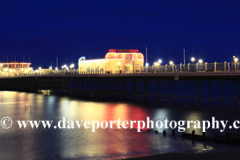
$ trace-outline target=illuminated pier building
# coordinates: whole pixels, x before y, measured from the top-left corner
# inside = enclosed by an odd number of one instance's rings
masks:
[[[94,73],[92,72],[107,73],[135,73],[140,72],[140,70],[144,63],[144,57],[142,53],[138,52],[138,50],[136,49],[117,49],[119,50],[113,49],[109,49],[109,52],[105,54],[105,59],[100,59],[86,60],[85,57],[81,57],[78,64],[79,66],[79,73]]]
[[[31,71],[32,73],[32,68],[30,67],[31,63],[19,62],[14,62],[16,61],[12,62],[11,61],[9,62],[0,62],[0,77],[3,76],[11,76],[26,75],[30,73]]]

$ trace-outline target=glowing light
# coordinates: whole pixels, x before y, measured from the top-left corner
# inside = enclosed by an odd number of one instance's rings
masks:
[[[12,72],[12,69],[10,69],[10,72]]]
[[[40,70],[43,68],[39,67],[39,71]]]
[[[116,49],[109,49],[109,52],[116,52]]]
[[[238,58],[235,58],[234,61],[237,62],[238,62]]]
[[[116,52],[116,49],[109,49],[109,52]]]
[[[51,65],[49,68],[50,69],[52,69]]]
[[[3,70],[7,71],[9,69],[6,68]]]
[[[118,65],[121,65],[120,61],[119,63],[118,61]]]
[[[119,52],[128,53],[138,53],[138,49],[119,49],[117,50],[118,54]]]
[[[98,65],[100,65],[99,61],[97,64]]]
[[[75,66],[76,65],[72,64],[71,63],[70,68],[74,68]]]
[[[58,70],[58,67],[55,67],[55,70]]]
[[[147,64],[146,62],[146,66],[149,66],[148,62]]]
[[[202,59],[198,59],[200,60],[198,61],[200,64],[204,62],[203,61]]]
[[[191,61],[194,62],[195,60],[194,56],[193,58],[192,56]]]
[[[169,64],[172,65],[173,65],[173,61],[170,61]]]
[[[161,58],[160,60],[159,58],[158,63],[161,64],[162,62]]]

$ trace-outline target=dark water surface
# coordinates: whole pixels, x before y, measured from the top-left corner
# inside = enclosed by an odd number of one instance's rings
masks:
[[[175,138],[168,134],[164,137],[161,133],[163,129],[157,129],[160,133],[156,134],[152,131],[143,130],[140,134],[136,131],[136,124],[134,129],[118,129],[116,125],[111,129],[98,129],[93,133],[91,129],[80,128],[70,129],[45,129],[42,127],[35,129],[28,127],[25,129],[19,129],[17,120],[52,120],[56,122],[60,120],[64,117],[68,120],[76,121],[87,120],[91,121],[94,120],[102,121],[119,120],[146,120],[146,116],[156,121],[168,119],[171,120],[199,120],[210,119],[214,116],[219,120],[227,120],[232,121],[240,118],[239,114],[233,109],[207,108],[201,108],[195,109],[191,106],[187,107],[166,107],[130,104],[126,103],[105,103],[84,101],[60,96],[18,92],[0,91],[0,118],[7,116],[13,119],[13,126],[9,129],[5,129],[0,126],[0,159],[65,159],[69,158],[84,159],[96,159],[101,158],[105,159],[123,157],[128,157],[151,154],[171,152],[217,152],[240,151],[239,146],[235,145],[220,144],[211,142],[195,141],[181,138],[179,132]],[[206,135],[212,135],[213,130],[208,130]],[[201,130],[196,130],[196,134],[201,134]],[[172,129],[166,129],[168,133],[171,133]],[[193,128],[186,131],[190,133]]]

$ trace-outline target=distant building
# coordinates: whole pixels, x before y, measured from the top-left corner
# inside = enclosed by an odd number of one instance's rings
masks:
[[[109,49],[109,52],[105,55],[105,59],[100,59],[86,60],[85,57],[81,57],[78,64],[79,66],[79,73],[91,73],[95,72],[106,73],[127,73],[140,72],[140,70],[144,63],[144,57],[142,53],[138,52],[138,50],[134,49],[117,49],[119,50],[113,49]]]
[[[9,61],[11,62],[0,62],[0,77],[3,76],[11,76],[26,75],[30,73],[31,71],[32,73],[32,68],[30,67],[31,63],[19,62],[17,62],[13,61],[15,62]]]

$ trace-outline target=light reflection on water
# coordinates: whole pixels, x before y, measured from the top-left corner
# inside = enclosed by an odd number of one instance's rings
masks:
[[[180,136],[173,137],[169,134],[166,137],[161,134],[155,134],[153,131],[149,133],[144,129],[142,133],[138,133],[134,124],[135,129],[118,129],[115,125],[113,129],[97,129],[95,133],[91,133],[91,129],[45,129],[41,128],[37,129],[19,129],[16,120],[47,120],[60,121],[64,116],[68,120],[90,120],[107,121],[120,119],[123,120],[146,120],[146,117],[150,117],[153,120],[164,120],[167,118],[170,120],[196,120],[209,119],[214,115],[219,119],[239,119],[239,115],[224,111],[204,110],[198,110],[183,108],[166,108],[158,107],[150,108],[146,106],[139,106],[134,104],[118,103],[105,103],[89,102],[68,98],[70,97],[46,96],[39,94],[16,92],[5,92],[0,92],[0,118],[7,116],[12,118],[14,123],[11,129],[6,130],[0,127],[0,159],[16,159],[17,156],[20,159],[35,159],[58,158],[81,158],[90,159],[105,158],[124,157],[147,154],[151,154],[169,152],[200,152],[208,150],[218,151],[234,149],[238,147],[228,145],[182,139]],[[200,130],[196,130],[196,133],[201,134]],[[171,133],[169,128],[166,132]],[[212,131],[206,134],[211,135]],[[159,129],[160,133],[164,129]],[[191,128],[188,132],[191,132]]]

